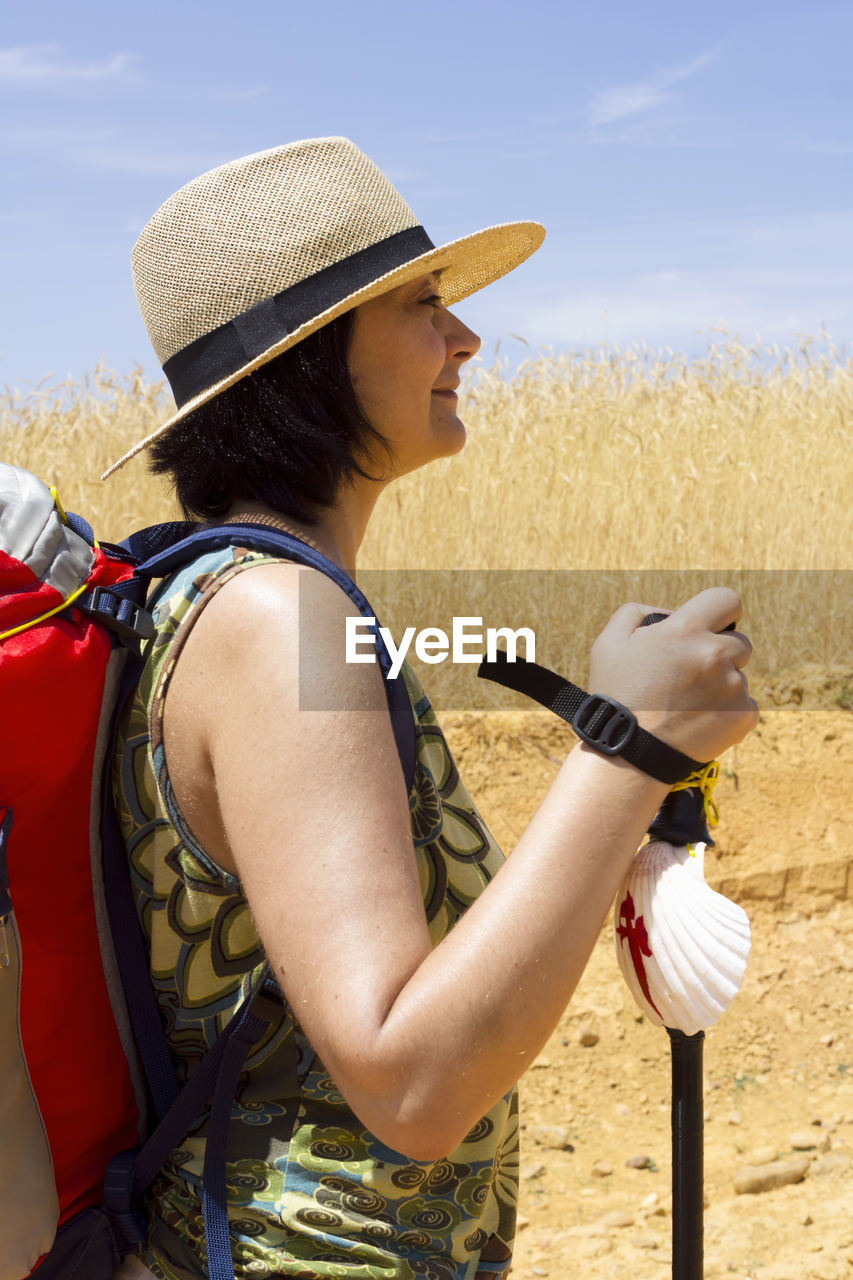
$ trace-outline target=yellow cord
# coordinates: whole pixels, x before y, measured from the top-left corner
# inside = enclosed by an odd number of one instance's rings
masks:
[[[672,787],[672,791],[698,787],[702,793],[703,799],[704,812],[709,826],[713,827],[719,824],[719,811],[713,797],[715,787],[721,771],[719,762],[715,760],[711,762],[702,769],[691,774],[685,779],[677,783]]]
[[[65,609],[87,590],[88,582],[84,583],[57,606],[41,615],[5,632],[0,633],[0,641],[20,633],[46,620]]]
[[[57,490],[55,486],[51,486],[50,491],[54,501],[55,506],[63,522],[66,526],[70,527],[67,514],[58,496]],[[99,544],[93,533],[93,540],[92,545],[95,550],[99,549]]]
[[[86,591],[89,582],[84,581],[81,585],[58,605],[43,614],[20,625],[0,633],[0,641],[20,633],[39,624],[65,609]],[[56,487],[52,485],[50,490],[56,508],[64,524],[68,525],[68,517],[58,496]],[[94,549],[98,549],[99,543],[94,539]]]
[[[55,505],[64,524],[68,526],[68,518],[63,506],[58,496],[57,490],[55,486],[51,486],[50,491]]]

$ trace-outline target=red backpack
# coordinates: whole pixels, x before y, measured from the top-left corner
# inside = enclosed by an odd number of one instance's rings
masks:
[[[110,632],[69,603],[98,586],[109,586],[131,577],[134,567],[70,534],[50,492],[27,473],[4,467],[0,473],[0,682],[5,730],[0,743],[0,967],[0,1280],[21,1280],[50,1248],[57,1228],[103,1200],[103,1174],[110,1156],[139,1142],[140,1104],[131,1076],[132,1040],[123,1047],[117,1025],[125,1024],[119,984],[106,978],[116,972],[106,933],[99,933],[93,893],[91,827],[100,817],[99,785],[105,748],[102,720],[108,725],[111,707],[104,708],[108,668],[120,666],[126,651],[111,645]]]

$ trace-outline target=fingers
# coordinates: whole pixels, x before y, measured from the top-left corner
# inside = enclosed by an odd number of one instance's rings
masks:
[[[672,616],[691,627],[701,627],[716,634],[719,653],[730,661],[739,672],[749,663],[753,649],[752,643],[746,633],[728,629],[735,626],[742,616],[742,602],[740,596],[730,588],[717,587],[704,590],[688,600]]]
[[[647,625],[650,617],[655,619],[655,625],[673,619],[690,628],[707,630],[720,636],[722,640],[732,642],[721,644],[719,651],[727,656],[739,671],[746,666],[754,649],[747,634],[734,629],[742,614],[742,602],[738,594],[729,588],[717,587],[707,589],[690,598],[685,604],[675,611],[634,603],[625,606],[614,615],[614,619],[623,614],[626,623],[636,622],[637,627]]]
[[[629,602],[617,609],[611,616],[606,627],[627,636],[644,625],[644,620],[650,616],[663,614],[668,618],[673,611],[662,607],[634,602]]]
[[[742,600],[736,591],[725,587],[712,587],[699,592],[674,611],[661,606],[632,602],[624,605],[613,614],[610,620],[616,630],[631,631],[641,626],[650,615],[664,615],[663,621],[677,619],[685,628],[706,630],[715,633],[722,632],[736,624],[742,616]]]
[[[593,646],[590,657],[590,679],[593,692],[607,694],[633,710],[642,726],[696,759],[712,759],[755,727],[758,715],[757,703],[749,696],[744,670],[752,654],[752,645],[745,633],[726,629],[737,625],[743,611],[739,595],[727,587],[713,587],[698,593],[673,612],[634,601],[617,610]],[[666,615],[653,625],[643,626],[644,619],[654,613]]]
[[[742,615],[742,601],[736,591],[726,587],[714,587],[703,590],[692,597],[672,615],[685,623],[716,633],[722,632],[733,623],[737,624]]]
[[[742,670],[750,660],[753,650],[752,642],[746,634],[738,631],[733,631],[721,636],[721,640],[729,642],[724,650],[727,657],[729,657],[736,669]]]

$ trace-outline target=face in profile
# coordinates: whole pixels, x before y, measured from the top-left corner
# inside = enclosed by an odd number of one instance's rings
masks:
[[[408,282],[362,304],[356,309],[348,357],[350,376],[361,407],[374,428],[387,440],[393,451],[392,475],[402,475],[438,457],[451,455],[463,449],[466,431],[457,414],[457,393],[462,365],[478,351],[481,340],[443,304],[439,290],[439,274],[434,272]]]

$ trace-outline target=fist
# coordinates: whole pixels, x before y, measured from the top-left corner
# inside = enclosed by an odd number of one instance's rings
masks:
[[[612,617],[591,650],[589,690],[617,699],[633,712],[642,727],[694,759],[705,762],[715,758],[747,735],[758,723],[758,704],[749,695],[744,669],[752,653],[752,644],[744,633],[724,629],[739,620],[743,609],[738,594],[727,588],[710,588],[696,595],[656,625],[643,627],[643,618],[658,609],[634,603],[623,606]]]

